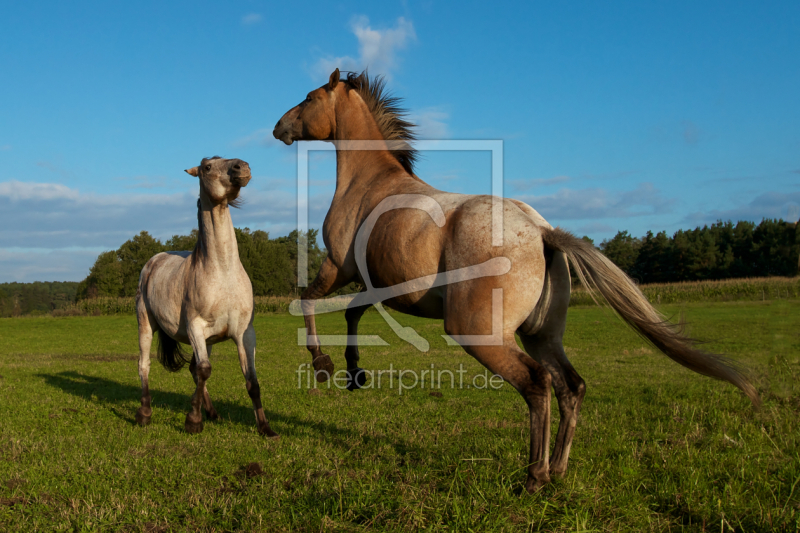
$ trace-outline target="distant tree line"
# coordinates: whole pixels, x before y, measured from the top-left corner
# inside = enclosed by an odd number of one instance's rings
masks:
[[[759,225],[749,222],[720,222],[692,230],[680,230],[670,237],[664,231],[654,234],[650,232],[639,238],[631,236],[627,231],[621,231],[612,239],[603,241],[599,247],[602,252],[629,275],[643,284],[650,283],[772,276],[797,276],[800,259],[800,225],[772,219],[764,219]],[[101,296],[128,297],[135,295],[141,269],[152,256],[163,251],[193,250],[197,242],[197,229],[187,235],[176,235],[162,243],[146,232],[142,232],[124,243],[117,249],[100,254],[85,280],[79,282],[0,283],[0,316],[5,317],[36,313],[46,313],[77,300]],[[309,282],[314,279],[327,252],[317,244],[318,230],[311,230],[303,235],[294,230],[287,236],[271,239],[266,231],[235,228],[240,259],[252,282],[255,296],[297,295],[302,291],[297,286],[297,240],[304,236],[308,241]],[[336,293],[354,292],[360,288],[352,284]]]
[[[310,229],[306,235],[294,230],[287,236],[271,239],[266,231],[235,228],[240,260],[252,282],[255,296],[291,295],[297,293],[297,259],[298,239],[306,236],[308,243],[309,282],[314,279],[325,257],[324,251],[320,249],[317,243],[318,230]],[[135,296],[142,267],[152,256],[165,251],[192,251],[197,243],[198,232],[195,228],[189,235],[175,235],[163,243],[144,231],[122,244],[119,249],[105,252],[99,255],[88,276],[78,286],[76,293],[77,299],[91,298],[101,296],[129,297]]]
[[[777,276],[797,276],[800,259],[800,224],[786,222],[782,220],[764,219],[759,225],[744,220],[736,223],[720,221],[710,226],[699,227],[693,230],[680,230],[670,237],[663,231],[654,235],[650,230],[641,238],[632,237],[627,231],[621,231],[612,239],[603,241],[600,246],[601,251],[630,276],[643,284],[683,281],[715,280],[733,278]]]
[[[0,283],[0,317],[7,317],[34,314],[45,314],[75,302],[78,282],[44,282],[22,283]]]

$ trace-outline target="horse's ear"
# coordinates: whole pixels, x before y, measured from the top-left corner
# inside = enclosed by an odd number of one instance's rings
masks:
[[[185,172],[195,177],[198,177],[199,173],[199,167],[192,167],[194,168],[186,169]]]
[[[338,68],[336,68],[334,72],[330,75],[329,82],[330,89],[334,89],[337,85],[339,81],[340,77],[340,72]]]

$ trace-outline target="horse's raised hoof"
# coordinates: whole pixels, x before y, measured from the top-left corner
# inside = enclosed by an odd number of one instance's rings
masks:
[[[357,367],[351,370],[349,368],[347,371],[347,390],[352,391],[362,388],[366,382],[366,372],[362,369]]]
[[[185,429],[187,433],[194,434],[201,433],[205,427],[201,417],[199,421],[194,420],[192,413],[188,413],[186,417],[185,424]]]
[[[322,383],[326,382],[330,378],[334,371],[334,365],[328,354],[322,354],[311,361],[315,370],[315,378],[317,382]]]
[[[548,483],[550,482],[549,476],[546,476],[542,479],[536,479],[529,476],[526,482],[525,489],[529,494],[533,494],[537,492]]]
[[[150,424],[151,420],[151,413],[152,413],[151,409],[146,409],[142,407],[137,412],[135,418],[137,424],[141,426],[146,426]]]
[[[259,434],[267,438],[276,440],[280,438],[280,436],[270,428],[269,423],[265,423],[263,424],[259,424],[258,429]]]

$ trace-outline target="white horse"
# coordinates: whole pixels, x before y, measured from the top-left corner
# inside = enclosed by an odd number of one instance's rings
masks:
[[[150,350],[154,331],[159,333],[158,359],[170,371],[178,371],[188,361],[178,343],[192,344],[193,352],[189,368],[197,387],[191,401],[192,410],[186,415],[185,428],[190,434],[203,431],[203,420],[200,408],[202,402],[208,418],[214,420],[219,418],[205,386],[212,372],[209,357],[212,345],[231,338],[236,343],[248,393],[252,401],[259,433],[271,437],[276,437],[264,415],[254,363],[256,338],[253,326],[253,293],[251,283],[239,259],[237,242],[228,206],[236,206],[240,188],[246,186],[251,178],[250,166],[242,160],[213,157],[186,171],[200,180],[198,207],[199,238],[193,252],[163,252],[150,259],[141,272],[136,299],[140,352],[139,371],[142,387],[141,407],[137,410],[136,421],[141,425],[149,424],[152,414],[148,377],[150,366]]]

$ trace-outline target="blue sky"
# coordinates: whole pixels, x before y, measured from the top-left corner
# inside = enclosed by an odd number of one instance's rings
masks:
[[[0,55],[0,281],[83,280],[99,252],[114,248],[143,229],[160,238],[188,233],[196,224],[197,181],[182,172],[206,156],[240,157],[250,163],[255,177],[244,192],[245,206],[234,214],[234,224],[285,236],[296,224],[296,151],[273,140],[270,132],[280,116],[326,80],[333,66],[387,75],[392,92],[403,98],[424,139],[503,139],[505,194],[528,202],[551,222],[600,241],[623,229],[640,236],[650,229],[671,232],[724,219],[798,218],[800,203],[800,2],[686,2],[458,3],[306,2],[299,4],[246,1],[230,3],[194,2],[70,2],[4,3]],[[417,175],[441,189],[467,193],[490,193],[489,153],[426,153]],[[311,162],[311,226],[320,226],[334,187],[334,159],[319,153]]]

